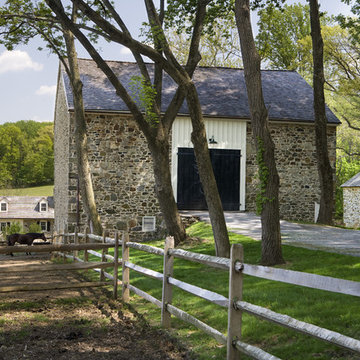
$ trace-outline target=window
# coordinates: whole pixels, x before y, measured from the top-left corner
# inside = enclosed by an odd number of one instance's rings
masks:
[[[142,219],[142,231],[145,232],[151,231],[155,231],[155,224],[156,220],[155,216],[144,216]]]
[[[3,212],[7,212],[7,203],[5,202],[1,202],[1,204],[0,211]]]
[[[40,212],[46,212],[47,210],[47,203],[45,202],[41,202],[40,205]]]
[[[42,231],[47,231],[47,222],[45,221],[40,221],[41,232]]]
[[[10,227],[10,222],[1,222],[0,225],[0,231],[5,231],[6,229],[6,227]]]

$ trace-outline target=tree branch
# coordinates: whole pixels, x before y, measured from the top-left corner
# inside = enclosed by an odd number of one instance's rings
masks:
[[[104,73],[117,91],[115,92],[121,97],[133,115],[138,124],[144,133],[145,135],[152,131],[149,125],[145,120],[143,115],[124,87],[121,83],[116,75],[105,61],[96,50],[87,38],[71,20],[67,16],[61,4],[56,0],[45,0],[48,5],[60,20],[65,29],[69,29],[74,34],[77,39],[84,47],[99,67]]]
[[[130,49],[138,52],[143,55],[148,57],[155,62],[157,62],[162,65],[163,69],[168,73],[172,75],[170,76],[178,83],[184,81],[182,73],[153,48],[138,41],[134,39],[130,36],[124,32],[117,29],[112,24],[105,20],[95,11],[82,0],[70,0],[75,3],[76,3],[83,13],[85,15],[91,19],[94,23],[104,30],[112,41],[119,43]],[[57,0],[51,0],[52,3]]]
[[[201,59],[201,55],[199,51],[200,40],[202,33],[204,20],[206,15],[206,6],[209,2],[208,0],[198,1],[193,32],[190,45],[189,54],[186,66],[185,65],[186,70],[190,77],[192,77],[194,70],[195,72],[196,67]]]
[[[346,155],[351,157],[354,156],[360,156],[360,152],[356,152],[352,153],[347,150],[344,148],[340,146],[336,146],[336,149],[343,151]]]
[[[352,130],[360,131],[360,127],[353,126],[351,123],[351,122],[347,116],[343,114],[335,107],[334,106],[334,110],[338,113],[342,115],[341,116],[346,122],[349,128],[354,129]]]
[[[110,13],[113,18],[119,26],[122,31],[129,37],[131,37],[131,36],[130,32],[121,18],[109,0],[102,0],[105,6]],[[146,65],[141,56],[141,54],[133,49],[130,49],[138,65],[142,75],[145,79],[147,82],[151,83],[151,80],[149,74],[147,70]]]

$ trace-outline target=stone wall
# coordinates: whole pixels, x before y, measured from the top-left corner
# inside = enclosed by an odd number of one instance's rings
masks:
[[[315,202],[319,203],[320,195],[315,145],[315,131],[313,125],[299,124],[289,124],[271,123],[270,126],[271,135],[275,144],[275,152],[277,167],[280,179],[279,199],[280,203],[280,215],[282,219],[307,221],[314,222]],[[246,178],[246,211],[256,211],[256,194],[258,186],[256,155],[256,151],[250,123],[247,128],[247,155]],[[331,164],[335,169],[336,151],[336,127],[332,126],[328,128],[328,135],[329,153]]]
[[[157,216],[157,226],[161,223],[159,206],[154,191],[154,180],[151,156],[144,137],[137,127],[134,121],[130,115],[93,114],[89,113],[86,115],[88,139],[89,159],[91,169],[96,203],[100,217],[106,229],[122,229],[124,221],[136,218],[137,226],[132,230],[136,232],[136,238],[142,238],[153,237],[157,235],[151,232],[141,232],[142,216]],[[74,137],[70,135],[70,153],[69,222],[75,225],[77,214],[77,177],[76,154]],[[86,217],[80,208],[82,224],[86,223]],[[74,133],[73,119],[72,117],[70,134]]]
[[[124,114],[108,114],[88,113],[86,117],[88,132],[89,155],[96,201],[101,219],[105,228],[115,230],[123,227],[123,222],[134,218],[138,221],[133,238],[143,239],[161,236],[164,226],[161,219],[159,206],[154,191],[154,180],[151,157],[143,135],[138,129],[131,116]],[[270,128],[276,147],[276,158],[280,181],[280,214],[283,219],[314,221],[314,203],[319,201],[319,186],[316,159],[314,125],[270,123]],[[65,98],[62,91],[58,91],[55,121],[55,226],[58,230],[66,223],[75,226],[77,222],[77,198],[78,194],[76,156],[74,136],[73,114],[67,111]],[[246,191],[246,211],[256,211],[257,172],[256,153],[250,123],[247,128]],[[141,221],[143,216],[156,216],[159,232],[141,233]],[[336,127],[328,127],[330,157],[332,164],[335,164]],[[80,205],[79,213],[81,226],[86,225],[86,217]]]
[[[343,203],[344,211],[343,220],[346,227],[356,228],[360,228],[360,187],[343,187]]]

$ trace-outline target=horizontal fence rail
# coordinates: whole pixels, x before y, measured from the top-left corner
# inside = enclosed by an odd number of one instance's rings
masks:
[[[342,294],[356,296],[360,296],[360,282],[340,279],[295,271],[248,264],[243,263],[242,245],[233,245],[231,259],[196,253],[174,248],[173,239],[167,238],[164,249],[135,242],[130,242],[128,232],[124,230],[122,240],[118,240],[116,232],[115,238],[84,233],[66,233],[55,235],[64,243],[48,246],[35,247],[40,250],[52,247],[53,251],[63,251],[63,256],[83,264],[87,263],[88,254],[100,258],[99,266],[92,265],[88,268],[99,272],[105,277],[122,286],[123,301],[129,301],[130,291],[159,307],[162,313],[162,324],[165,328],[170,326],[170,315],[174,316],[192,325],[216,339],[219,343],[227,345],[227,359],[237,359],[240,352],[255,359],[264,360],[275,360],[280,359],[266,352],[259,348],[241,341],[241,315],[245,312],[260,318],[339,346],[360,354],[360,341],[321,327],[297,320],[287,315],[277,313],[269,309],[242,301],[242,291],[243,275],[252,276],[269,280]],[[174,258],[186,260],[222,270],[229,271],[229,298],[217,293],[179,280],[173,276]],[[193,316],[171,304],[173,286],[222,307],[228,308],[228,337]],[[130,269],[147,277],[161,281],[163,286],[162,299],[158,299],[131,284],[129,273]],[[164,261],[163,273],[140,266],[129,261],[129,248],[163,257]],[[122,266],[122,280],[117,279],[117,272],[112,275],[105,272],[102,267],[115,262]],[[116,259],[106,253],[107,249],[117,244],[122,246],[122,258],[115,254]],[[6,247],[0,248],[0,253],[27,251],[24,247],[15,251],[17,247]],[[82,249],[86,253],[83,261],[74,253]],[[64,244],[72,241],[77,244]],[[73,255],[64,253],[74,251]],[[31,246],[31,252],[36,250]],[[79,239],[84,243],[79,244]]]
[[[50,245],[40,243],[36,246],[21,245],[17,246],[4,246],[0,247],[0,254],[9,254],[22,252],[49,253],[61,254],[64,260],[69,259],[77,262],[59,264],[49,263],[39,265],[31,264],[13,264],[10,266],[0,266],[0,276],[3,274],[27,272],[76,271],[85,271],[92,270],[100,272],[100,280],[99,282],[59,283],[31,284],[18,284],[14,285],[0,286],[0,293],[8,292],[29,291],[59,290],[64,289],[97,287],[102,286],[108,286],[112,283],[104,281],[107,278],[113,280],[114,285],[114,277],[104,271],[107,268],[116,268],[119,259],[111,258],[105,253],[110,248],[117,247],[116,241],[111,243],[75,243],[78,238],[77,233],[72,234],[54,235],[54,239],[60,239],[62,243],[54,243]],[[96,261],[89,262],[82,259],[78,256],[78,251],[83,251],[86,255],[90,252],[97,255],[100,254],[94,250],[102,250],[101,261]],[[74,237],[74,242],[70,243],[71,235]],[[73,255],[68,254],[71,251]]]
[[[31,246],[24,246],[20,245],[16,246],[8,246],[0,247],[0,254],[16,253],[23,252],[45,253],[64,251],[73,251],[90,250],[90,249],[94,250],[109,249],[115,246],[112,244],[97,244],[55,244],[51,245]]]
[[[332,331],[301,321],[295,319],[289,316],[277,313],[265,308],[241,301],[237,301],[235,304],[236,308],[258,317],[275,323],[284,327],[289,328],[298,332],[306,334],[353,351],[360,352],[360,341],[343,335],[337,332]]]
[[[196,253],[191,252],[180,249],[170,249],[169,251],[169,255],[173,256],[180,259],[188,260],[194,262],[199,263],[224,270],[229,270],[230,263],[229,259],[213,256]]]
[[[238,267],[243,266],[243,273],[247,275],[280,282],[327,291],[349,295],[360,296],[360,282],[334,278],[320,275],[295,271],[269,267],[243,264],[239,264]]]
[[[172,277],[168,277],[167,282],[168,280],[168,283],[177,287],[191,294],[223,307],[228,307],[229,303],[229,299],[217,293],[201,288],[197,286],[193,285],[187,283],[176,279]]]
[[[360,297],[360,282],[334,278],[320,275],[276,268],[239,263],[237,263],[235,267],[237,271],[242,268],[243,274],[270,280],[322,290],[349,295],[358,296]],[[178,249],[169,249],[169,254],[177,258],[188,260],[224,270],[229,270],[230,259],[222,258],[213,256],[195,253]]]
[[[178,280],[171,276],[164,278],[163,274],[125,262],[125,266],[142,274],[165,282],[171,286],[175,286],[187,292],[223,307],[234,307],[238,310],[244,311],[261,318],[278,324],[345,348],[354,352],[360,353],[359,340],[354,339],[332,331],[294,319],[286,315],[279,314],[267,309],[241,301],[229,304],[229,299],[217,293]],[[304,273],[296,271],[245,264],[235,260],[234,270],[243,274],[280,282],[349,295],[360,296],[360,282],[332,278],[315,274]],[[220,269],[229,271],[232,260],[208,255],[195,253],[179,249],[169,248],[167,252],[168,256],[198,263]],[[224,335],[183,311],[176,308],[168,302],[165,310],[173,315],[191,324],[214,337],[224,345],[227,341]],[[274,360],[278,358],[254,346],[235,340],[232,345],[239,351],[255,359],[268,360]],[[164,306],[160,300],[153,298],[149,300],[159,307]],[[135,245],[136,249],[150,252],[146,247]],[[138,289],[134,289],[137,294],[143,297],[144,293]],[[162,255],[158,251],[151,249],[153,254]]]

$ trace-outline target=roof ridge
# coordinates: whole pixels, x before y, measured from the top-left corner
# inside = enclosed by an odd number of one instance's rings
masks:
[[[239,67],[219,66],[200,65],[196,67],[198,68],[209,69],[220,69],[235,70],[239,70],[244,71],[244,68]],[[127,64],[137,65],[138,64],[134,61],[115,60],[111,60],[107,59],[109,60],[104,60],[108,63]],[[275,72],[288,72],[299,73],[295,70],[283,69],[261,69],[262,72],[268,71]],[[88,61],[94,63],[96,62],[92,59],[84,58],[79,57],[78,60],[84,61]],[[155,63],[151,62],[144,62],[146,66],[147,65],[152,65]]]

